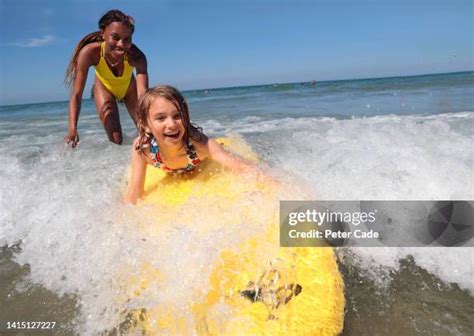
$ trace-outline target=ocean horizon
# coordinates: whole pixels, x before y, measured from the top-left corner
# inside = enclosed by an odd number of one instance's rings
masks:
[[[192,92],[196,92],[227,90],[239,88],[249,88],[247,89],[280,85],[302,85],[300,84],[310,85],[313,81],[317,84],[329,83],[366,81],[371,80],[394,79],[417,77],[425,77],[445,75],[464,74],[473,73],[474,70],[468,70],[464,71],[447,72],[433,73],[414,74],[406,75],[395,75],[376,77],[350,78],[343,79],[321,80],[314,79],[290,82],[281,82],[257,84],[252,84],[236,86],[206,87],[191,89],[186,89],[182,90],[183,94],[188,94]],[[0,107],[11,107],[24,105],[56,103],[68,102],[70,100],[66,99],[64,100],[54,100],[24,103],[10,104],[0,104]],[[84,100],[93,100],[92,97],[84,95]],[[165,83],[156,83],[153,85],[160,84],[167,84]]]

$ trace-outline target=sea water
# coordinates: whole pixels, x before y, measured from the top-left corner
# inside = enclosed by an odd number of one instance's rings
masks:
[[[131,142],[137,133],[124,106],[120,106],[125,145],[119,146],[109,143],[91,100],[84,100],[79,123],[80,145],[75,151],[62,144],[67,128],[67,102],[58,102],[0,107],[0,247],[0,321],[56,321],[58,326],[53,332],[60,334],[97,334],[121,328],[125,310],[134,308],[129,294],[122,291],[122,279],[133,276],[134,266],[149,262],[176,274],[176,290],[164,293],[158,288],[153,289],[156,296],[139,302],[144,305],[172,299],[178,304],[192,284],[205,278],[207,266],[216,256],[213,241],[197,242],[192,230],[180,227],[171,237],[149,241],[137,232],[136,225],[145,221],[144,214],[120,202],[125,189]],[[192,119],[210,136],[240,136],[251,146],[281,180],[294,179],[309,188],[317,200],[473,200],[474,72],[407,77],[300,83],[276,83],[259,86],[186,91]],[[473,249],[469,248],[339,248],[337,253],[346,288],[345,335],[380,334],[443,334],[466,335],[473,333],[474,291]],[[197,223],[213,219],[195,209]],[[231,238],[222,235],[213,238],[228,244]],[[126,219],[130,211],[134,212],[135,220]]]

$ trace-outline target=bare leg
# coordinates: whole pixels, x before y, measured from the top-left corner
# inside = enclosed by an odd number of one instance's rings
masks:
[[[135,76],[132,76],[127,92],[124,98],[124,101],[128,111],[131,117],[135,124],[136,126],[138,122],[137,112],[136,110],[138,106],[137,88]]]
[[[94,85],[94,99],[99,117],[104,127],[108,137],[110,141],[116,144],[121,144],[123,140],[122,131],[120,121],[118,108],[116,100],[112,93],[111,94],[95,76]]]

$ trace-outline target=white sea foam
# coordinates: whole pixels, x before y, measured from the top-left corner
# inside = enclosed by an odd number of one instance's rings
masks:
[[[172,218],[166,233],[156,227],[154,217],[143,208],[136,208],[119,203],[124,191],[130,150],[128,146],[111,146],[102,134],[88,136],[77,151],[71,151],[60,144],[52,145],[57,139],[49,138],[49,146],[45,146],[43,137],[36,138],[26,147],[1,147],[0,152],[5,162],[0,171],[2,182],[0,200],[1,227],[0,244],[10,245],[21,242],[21,252],[15,255],[16,263],[30,265],[30,281],[60,294],[76,293],[81,314],[77,318],[77,331],[81,334],[98,334],[118,326],[124,319],[127,311],[154,306],[158,303],[168,303],[181,316],[190,312],[189,305],[207,288],[210,266],[221,251],[263,230],[253,218],[262,218],[262,212],[273,214],[278,212],[278,201],[264,205],[259,193],[251,193],[223,213],[216,198],[204,204],[191,200],[177,217]],[[190,225],[183,225],[183,219],[192,216]],[[201,232],[205,226],[212,228],[205,235]],[[157,268],[167,283],[160,282],[161,276],[156,275]],[[149,279],[147,286],[143,285],[143,279]],[[248,217],[242,217],[243,207]]]
[[[299,176],[312,186],[319,199],[328,200],[474,200],[473,175],[474,148],[473,144],[474,112],[431,116],[379,116],[371,118],[359,118],[351,120],[319,119],[299,120],[282,122],[278,132],[273,132],[266,142],[272,145],[273,153],[269,155],[273,165]],[[417,264],[447,282],[453,282],[474,291],[474,270],[472,263],[474,252],[472,248],[438,248],[358,248],[354,250],[361,259],[360,265],[369,273],[378,265],[396,269],[400,258],[413,255]],[[376,273],[372,277],[382,279],[381,273]],[[409,230],[410,223],[404,223]]]
[[[0,189],[0,245],[20,242],[22,250],[15,258],[19,264],[30,264],[32,281],[58,293],[77,293],[80,299],[79,333],[94,334],[117,326],[123,317],[122,311],[153,304],[150,300],[172,300],[177,307],[188,304],[190,289],[205,286],[207,266],[220,248],[233,244],[243,235],[250,235],[257,229],[243,223],[238,233],[224,229],[210,233],[207,241],[198,240],[196,231],[202,221],[225,220],[226,216],[239,217],[238,206],[225,214],[216,215],[211,204],[196,217],[195,227],[183,228],[177,219],[167,237],[148,239],[153,235],[136,229],[138,224],[146,225],[150,220],[145,213],[120,205],[129,158],[129,147],[110,146],[100,128],[91,130],[84,138],[78,151],[65,150],[57,134],[30,138],[23,134],[1,142],[0,153],[3,163],[0,169],[1,184]],[[474,194],[472,182],[473,156],[472,131],[474,112],[433,116],[385,116],[347,120],[320,118],[265,120],[250,118],[236,122],[208,124],[222,132],[242,133],[269,164],[299,177],[322,199],[341,200],[371,199],[376,200],[402,200],[473,199]],[[411,254],[417,263],[446,282],[454,282],[465,288],[473,289],[473,249],[455,248],[360,248],[355,251],[363,268],[377,280],[382,274],[372,271],[375,265],[397,269],[399,259]],[[175,284],[174,290],[164,293],[158,285],[150,285],[140,297],[130,301],[134,288],[127,287],[127,283],[145,269],[148,263],[170,275]],[[258,197],[248,201],[259,212]]]

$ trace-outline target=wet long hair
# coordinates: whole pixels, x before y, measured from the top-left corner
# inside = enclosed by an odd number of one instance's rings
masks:
[[[152,135],[146,132],[146,127],[149,126],[149,110],[155,99],[161,97],[172,103],[179,112],[185,131],[183,138],[183,145],[189,143],[190,139],[200,142],[205,141],[206,137],[202,132],[202,128],[194,124],[190,120],[189,111],[187,103],[185,99],[177,89],[168,85],[160,85],[148,89],[141,97],[138,104],[137,113],[137,127],[139,134],[139,141],[137,149],[143,149],[145,144]]]
[[[87,45],[94,42],[102,42],[103,40],[102,33],[108,25],[114,22],[119,22],[124,24],[130,28],[132,33],[134,32],[135,22],[133,18],[116,9],[112,9],[114,10],[110,10],[102,16],[98,22],[99,31],[93,32],[83,37],[76,46],[74,50],[69,64],[67,68],[65,78],[65,82],[66,86],[70,86],[75,79],[78,55],[82,48]]]

